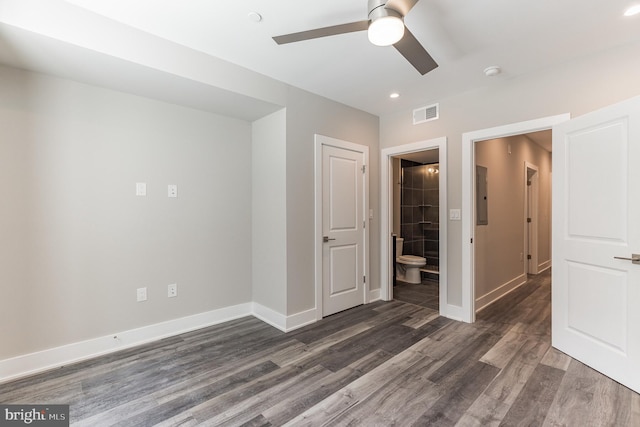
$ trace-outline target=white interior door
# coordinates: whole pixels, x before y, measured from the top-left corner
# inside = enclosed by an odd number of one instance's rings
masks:
[[[640,98],[635,98],[554,126],[553,132],[553,243],[552,340],[553,346],[634,390],[640,393],[640,263],[619,259],[615,257],[640,258],[640,248],[640,117]]]
[[[322,183],[323,211],[322,215],[323,245],[323,278],[323,317],[364,303],[364,274],[364,228],[365,222],[363,189],[364,185],[364,153],[356,151],[324,145],[322,149]]]

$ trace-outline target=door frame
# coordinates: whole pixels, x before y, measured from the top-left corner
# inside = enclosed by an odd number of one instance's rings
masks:
[[[475,143],[481,141],[512,136],[550,129],[555,125],[570,120],[570,113],[565,113],[557,115],[469,132],[462,134],[462,211],[461,216],[462,224],[462,298],[460,310],[461,315],[460,319],[469,323],[475,322],[475,291],[474,287],[475,267],[475,257],[473,245],[474,232],[475,192]]]
[[[538,238],[537,234],[538,230],[539,212],[539,170],[538,166],[525,161],[524,166],[524,238],[525,274],[539,274],[538,255]],[[529,169],[533,171],[531,185],[527,185]],[[531,218],[531,222],[527,223],[527,218]],[[531,255],[531,259],[527,259],[527,255]]]
[[[363,250],[364,274],[366,279],[363,288],[363,304],[371,302],[370,293],[369,249],[370,239],[369,206],[369,147],[364,145],[354,143],[314,133],[314,177],[315,183],[314,195],[315,199],[314,232],[314,250],[315,302],[316,320],[321,320],[323,316],[323,233],[323,190],[322,171],[323,162],[322,150],[324,145],[357,152],[363,154],[363,165],[365,169],[363,176],[362,212],[365,225],[363,229]]]
[[[439,150],[439,232],[439,297],[440,315],[447,317],[456,318],[449,308],[447,301],[447,290],[448,286],[447,277],[447,222],[447,140],[446,136],[388,148],[381,150],[381,180],[380,243],[381,247],[380,270],[380,299],[387,301],[393,299],[393,281],[391,231],[393,227],[393,210],[392,201],[393,189],[392,158],[401,155],[433,149]]]

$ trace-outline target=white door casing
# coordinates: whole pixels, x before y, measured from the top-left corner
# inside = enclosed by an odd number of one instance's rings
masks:
[[[538,167],[525,161],[524,174],[524,179],[525,187],[524,191],[525,197],[525,217],[524,221],[525,227],[525,247],[524,256],[525,274],[538,274],[538,240],[539,204],[539,180]]]
[[[387,301],[393,299],[392,243],[391,238],[393,211],[393,202],[392,157],[433,149],[439,149],[439,216],[440,220],[439,229],[439,260],[440,264],[439,285],[439,299],[440,315],[458,320],[457,307],[450,305],[448,299],[448,273],[447,250],[448,223],[447,202],[447,137],[441,137],[429,140],[420,141],[398,146],[382,149],[381,154],[380,189],[381,187],[380,240],[381,249],[380,268],[381,285],[380,292],[380,299]]]
[[[368,268],[367,257],[368,252],[367,223],[368,201],[367,192],[368,172],[366,166],[368,159],[368,147],[318,135],[316,135],[316,240],[316,301],[317,319],[367,302],[366,294],[368,287],[365,280]]]
[[[473,242],[475,226],[474,222],[475,202],[475,142],[551,129],[554,125],[567,121],[571,115],[566,113],[558,115],[465,133],[462,136],[462,208],[461,212],[462,230],[462,269],[461,300],[458,308],[459,320],[472,323],[475,321],[475,292],[474,288],[475,266],[475,258]]]
[[[553,127],[553,210],[552,335],[553,346],[634,390],[640,393],[640,264],[614,258],[640,254],[640,129],[640,96],[577,118]]]

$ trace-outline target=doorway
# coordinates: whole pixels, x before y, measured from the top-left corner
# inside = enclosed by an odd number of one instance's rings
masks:
[[[474,288],[476,313],[527,282],[529,273],[538,274],[538,258],[548,266],[551,258],[550,244],[550,216],[551,130],[475,142],[476,172],[475,205],[475,267]],[[538,203],[538,184],[544,203]],[[538,216],[538,206],[544,211]]]
[[[524,254],[525,260],[525,274],[539,274],[539,268],[538,236],[539,220],[539,200],[540,194],[539,190],[540,184],[540,175],[538,166],[525,161],[524,176],[524,188],[523,192],[525,196],[524,223],[525,230],[524,234],[525,242],[525,250]],[[550,187],[545,193],[548,198],[550,194]],[[550,250],[548,259],[550,262]],[[551,245],[549,240],[548,245]]]
[[[432,149],[393,157],[393,227],[392,234],[395,238],[395,258],[393,295],[394,299],[439,311],[439,226],[440,222],[439,211],[439,149]]]
[[[384,149],[381,156],[381,211],[380,219],[381,225],[381,280],[380,299],[388,301],[393,299],[393,252],[394,242],[392,236],[394,215],[393,208],[394,187],[398,184],[393,178],[393,165],[394,157],[399,157],[429,150],[438,150],[439,177],[438,192],[439,240],[438,238],[439,272],[439,311],[442,316],[457,318],[451,312],[447,299],[447,219],[447,163],[447,139],[443,137]]]
[[[462,294],[461,319],[471,323],[475,321],[476,309],[476,255],[475,251],[477,242],[476,237],[476,202],[475,198],[476,178],[476,162],[475,143],[481,141],[537,132],[551,129],[554,125],[569,120],[569,113],[545,118],[482,130],[463,134],[462,153],[462,263]],[[485,304],[492,299],[490,295],[484,302]],[[521,246],[524,257],[525,248]],[[491,221],[491,212],[489,212],[489,221]],[[507,145],[506,154],[510,149]],[[491,176],[491,169],[487,172]]]

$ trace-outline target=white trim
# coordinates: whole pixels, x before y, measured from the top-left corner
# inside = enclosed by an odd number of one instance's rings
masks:
[[[363,304],[371,302],[369,293],[371,277],[370,270],[369,246],[370,246],[369,191],[369,147],[362,145],[314,133],[314,178],[315,182],[314,193],[315,213],[314,217],[315,231],[314,235],[315,245],[314,279],[315,283],[315,304],[316,320],[321,320],[323,316],[322,279],[322,238],[323,234],[322,225],[322,146],[329,146],[352,151],[362,153],[365,170],[363,177],[363,218],[365,225],[363,232],[364,236],[364,274],[367,279],[363,287]]]
[[[316,310],[317,309],[313,308],[308,310],[297,313],[292,315],[288,315],[286,319],[286,328],[283,332],[289,332],[293,330],[298,329],[305,326],[316,322]]]
[[[549,260],[543,262],[538,265],[538,274],[539,274],[551,268],[551,264],[552,262],[549,258]]]
[[[252,303],[245,303],[155,324],[147,326],[61,346],[0,361],[0,383],[70,364],[173,336],[247,316],[252,314]]]
[[[65,345],[0,361],[0,384],[16,379],[133,347],[244,317],[252,315],[258,319],[284,332],[289,332],[315,322],[315,308],[292,315],[285,316],[269,308],[253,302],[223,308],[130,330],[88,340]]]
[[[553,116],[465,133],[462,136],[462,275],[462,312],[464,322],[475,322],[474,279],[475,270],[474,261],[473,246],[470,241],[474,236],[474,207],[475,169],[475,157],[474,142],[516,135],[550,129],[555,125],[570,120],[570,113]]]
[[[315,208],[314,219],[314,259],[314,275],[315,297],[316,320],[321,320],[323,317],[322,270],[322,215],[323,217],[322,208],[322,143],[318,140],[318,136],[314,135],[314,141],[315,145],[314,150],[314,204]]]
[[[255,302],[251,303],[253,316],[266,323],[284,332],[286,329],[287,317],[284,315],[270,308]]]
[[[374,289],[369,291],[369,297],[368,301],[369,303],[372,302],[379,300],[380,300],[380,289]]]
[[[522,274],[505,283],[492,291],[476,299],[476,312],[481,311],[489,305],[521,286],[527,282],[527,278],[526,274]]]
[[[538,274],[538,239],[537,235],[538,231],[539,211],[539,167],[526,161],[524,163],[524,249],[525,259],[523,264],[525,274]],[[529,169],[535,171],[532,177],[531,186],[527,185]],[[527,222],[528,214],[532,220],[531,225]],[[531,254],[531,259],[527,259],[527,254]]]
[[[252,315],[262,321],[284,332],[289,332],[315,322],[317,321],[316,316],[316,309],[314,308],[301,312],[292,315],[286,316],[272,309],[255,302],[252,302]]]
[[[380,194],[381,198],[380,229],[381,242],[380,275],[381,279],[380,294],[380,299],[387,301],[393,299],[391,234],[393,213],[392,198],[393,185],[392,180],[392,157],[437,148],[439,152],[439,205],[440,229],[439,250],[440,264],[439,287],[440,315],[457,320],[461,320],[460,307],[450,305],[447,299],[448,291],[447,256],[448,216],[447,193],[447,137],[442,137],[429,140],[416,142],[388,148],[381,150]]]

